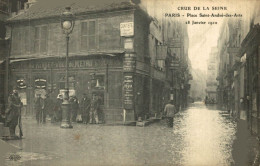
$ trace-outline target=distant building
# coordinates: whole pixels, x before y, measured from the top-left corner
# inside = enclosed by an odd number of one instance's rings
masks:
[[[189,96],[193,98],[195,100],[203,100],[205,98],[206,94],[206,76],[205,72],[202,71],[198,69],[192,69],[192,74],[193,80],[190,81],[191,87]]]
[[[207,71],[206,88],[206,94],[209,99],[214,99],[212,100],[217,101],[217,79],[216,81],[217,75],[217,61],[218,49],[214,47],[211,50],[209,57],[209,59],[207,63]]]

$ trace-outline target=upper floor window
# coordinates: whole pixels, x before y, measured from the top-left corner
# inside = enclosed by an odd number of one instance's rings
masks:
[[[35,52],[38,53],[45,53],[47,50],[47,26],[38,26],[40,27],[36,27],[35,30]]]
[[[30,36],[31,38],[29,31],[30,33],[30,31],[29,27],[19,27],[21,28],[16,28],[13,30],[12,39],[12,52],[15,54],[25,54],[30,53],[31,50],[30,45]]]
[[[82,22],[81,25],[81,50],[95,49],[96,47],[96,21],[88,21],[86,22]]]

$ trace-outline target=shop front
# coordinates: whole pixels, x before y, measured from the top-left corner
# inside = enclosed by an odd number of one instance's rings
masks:
[[[122,111],[123,113],[123,89],[122,85],[123,81],[123,65],[122,54],[118,54],[116,55],[103,55],[71,58],[69,61],[69,92],[70,96],[75,95],[80,100],[82,97],[83,93],[86,93],[90,99],[94,94],[99,96],[102,102],[101,103],[104,114],[104,121],[123,121]],[[35,115],[34,107],[34,103],[36,95],[39,94],[44,98],[47,93],[54,102],[58,94],[63,94],[65,90],[65,58],[46,58],[44,59],[11,61],[11,80],[10,84],[12,88],[18,88],[21,99],[23,101],[25,108],[26,115]]]

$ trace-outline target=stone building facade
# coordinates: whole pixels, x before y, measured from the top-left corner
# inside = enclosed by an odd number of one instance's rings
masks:
[[[218,79],[219,83],[218,88],[218,93],[219,105],[226,110],[230,110],[234,118],[246,119],[248,122],[248,126],[253,135],[259,135],[260,127],[260,116],[259,112],[260,108],[259,87],[259,59],[260,33],[259,29],[260,17],[259,8],[256,4],[253,9],[245,15],[243,19],[229,19],[224,22],[218,44],[219,52],[219,68]]]
[[[10,62],[10,74],[9,89],[18,87],[23,102],[29,115],[34,114],[33,106],[35,95],[39,93],[43,95],[49,94],[53,100],[60,93],[64,93],[65,83],[65,60],[66,46],[65,37],[61,30],[60,21],[60,15],[67,6],[71,6],[72,11],[75,15],[75,25],[72,34],[70,35],[69,52],[69,83],[70,95],[75,95],[80,99],[83,93],[87,93],[90,97],[94,94],[100,95],[102,102],[102,107],[104,114],[104,120],[107,122],[130,122],[134,121],[139,117],[145,118],[146,117],[156,116],[160,114],[165,103],[170,97],[169,90],[171,86],[168,77],[168,61],[173,55],[169,50],[166,42],[162,40],[163,28],[163,24],[159,26],[159,24],[152,16],[148,15],[146,6],[129,0],[106,1],[101,3],[95,2],[78,1],[75,3],[72,1],[48,1],[38,0],[30,7],[23,12],[9,19],[7,23],[12,39]],[[127,31],[128,35],[123,34],[124,27],[128,27]],[[187,50],[185,58],[187,60]],[[183,83],[183,87],[187,85]]]

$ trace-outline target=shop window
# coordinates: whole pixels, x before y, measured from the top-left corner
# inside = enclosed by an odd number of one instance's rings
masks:
[[[103,75],[94,75],[96,74],[92,75],[91,85],[91,89],[99,89],[100,90],[105,89],[105,78],[104,80],[105,76]]]
[[[47,26],[38,26],[40,27],[36,27],[35,30],[35,52],[38,53],[45,53],[47,50]]]
[[[65,89],[65,81],[66,83],[65,75],[60,75],[59,80],[59,89]],[[75,76],[69,76],[69,89],[75,89]]]
[[[86,22],[82,22],[81,25],[81,50],[95,49],[96,47],[96,21],[88,21]]]

